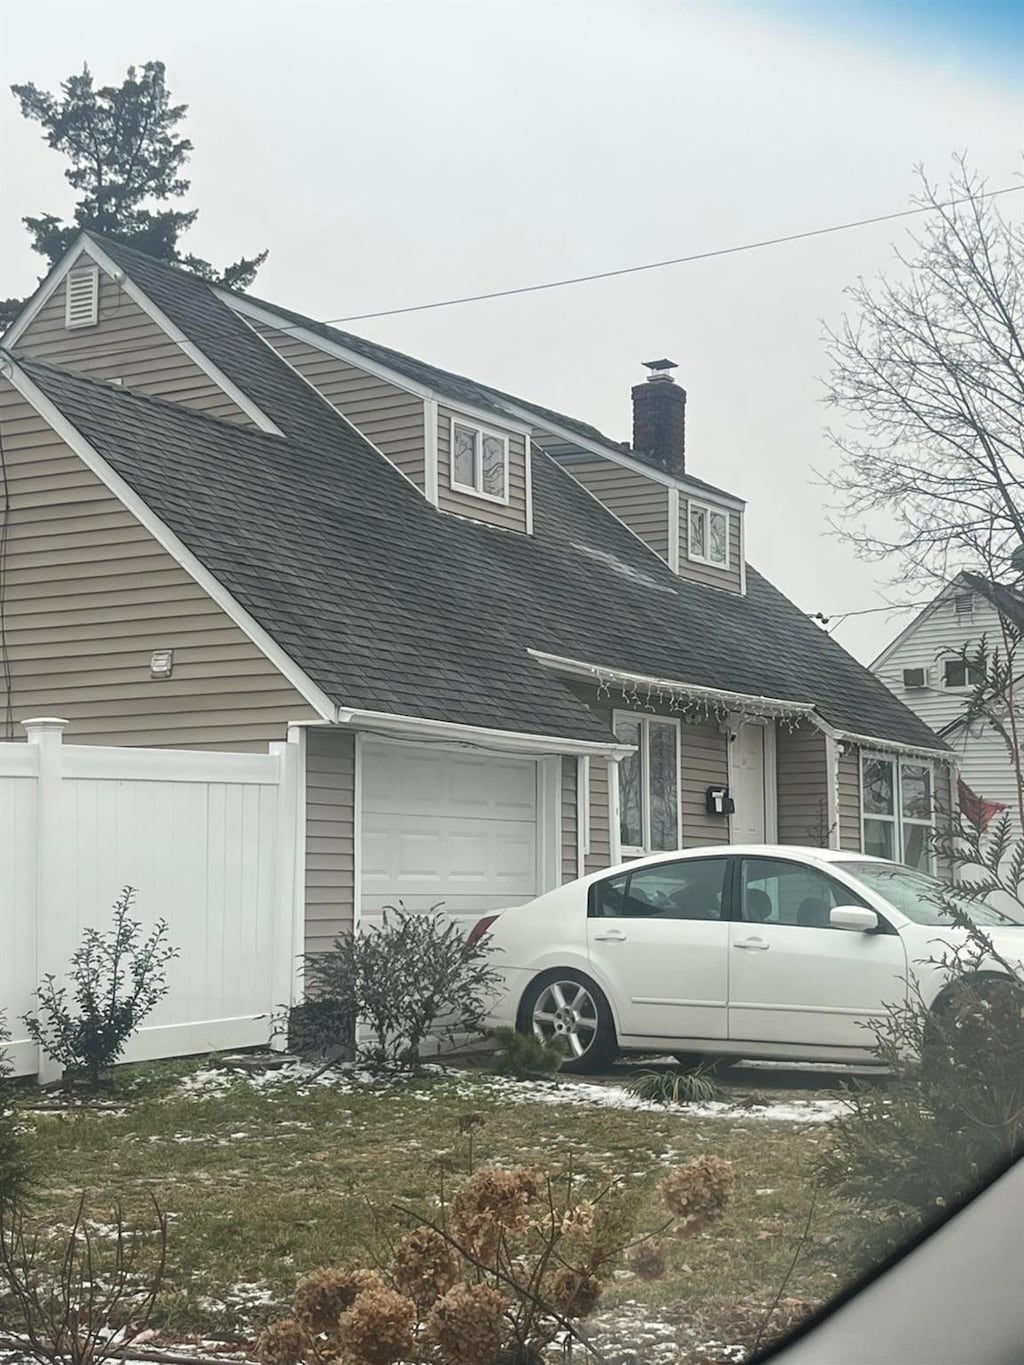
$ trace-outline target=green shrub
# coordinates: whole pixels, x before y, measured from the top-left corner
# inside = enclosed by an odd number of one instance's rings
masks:
[[[827,1183],[866,1209],[887,1208],[897,1216],[926,1217],[970,1192],[991,1172],[1024,1152],[1024,976],[999,959],[983,931],[969,928],[970,946],[950,952],[944,966],[948,982],[937,1006],[929,1009],[915,990],[904,1004],[890,1006],[875,1027],[875,1056],[888,1068],[889,1078],[877,1084],[855,1086],[848,1099],[848,1113],[835,1125],[835,1146],[825,1166]],[[985,963],[1003,965],[999,975],[980,972]]]
[[[303,959],[307,1001],[289,1011],[289,1034],[302,1042],[304,1053],[327,1057],[344,1055],[352,1048],[356,1018],[364,1023],[367,1039],[357,1050],[360,1058],[373,1066],[417,1069],[428,1035],[440,1042],[484,1032],[484,1020],[499,979],[489,957],[486,937],[469,946],[459,925],[438,913],[437,905],[426,913],[409,913],[402,908],[386,907],[380,923],[337,937],[329,950]]]
[[[664,1070],[647,1070],[639,1073],[627,1082],[627,1088],[640,1099],[667,1105],[677,1105],[689,1103],[710,1103],[721,1098],[722,1092],[713,1079],[712,1071],[704,1066],[691,1070],[668,1069]]]
[[[66,1080],[84,1080],[92,1090],[98,1089],[103,1073],[113,1066],[144,1018],[167,993],[165,965],[179,953],[167,943],[167,924],[161,920],[144,940],[140,923],[129,917],[136,891],[126,886],[114,906],[112,927],[105,932],[86,927],[67,974],[73,989],[57,984],[54,974],[48,974],[36,992],[38,1012],[23,1016],[30,1038],[64,1069]]]
[[[492,1068],[496,1074],[525,1079],[557,1072],[561,1066],[565,1055],[561,1048],[540,1038],[533,1033],[525,1034],[509,1027],[498,1027],[493,1033],[496,1049],[493,1055]]]
[[[11,1036],[4,1017],[0,1012],[0,1215],[5,1207],[15,1206],[21,1202],[30,1184],[29,1173],[22,1142],[16,1131],[13,1111],[10,1107],[10,1077],[12,1070],[6,1048]]]

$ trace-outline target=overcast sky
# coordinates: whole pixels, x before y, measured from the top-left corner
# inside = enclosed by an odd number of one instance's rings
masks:
[[[0,0],[0,110],[4,160],[0,210],[0,296],[31,291],[40,269],[19,219],[44,211],[68,214],[74,202],[58,155],[47,149],[5,88],[17,80],[52,88],[87,60],[99,82],[117,82],[127,64],[163,59],[174,98],[191,106],[186,131],[195,144],[190,203],[202,211],[184,245],[217,263],[270,247],[254,292],[324,320],[685,255],[906,208],[917,162],[942,179],[954,150],[965,150],[995,188],[1020,178],[1022,0],[272,0]],[[647,358],[672,357],[688,393],[688,462],[692,472],[748,498],[748,558],[804,609],[835,614],[877,606],[887,569],[857,562],[849,546],[827,534],[824,493],[813,474],[832,460],[823,432],[821,319],[839,318],[845,285],[884,269],[906,228],[890,224],[604,282],[357,324],[352,330],[592,422],[617,439],[630,438],[629,389]],[[867,662],[907,618],[882,613],[850,619],[836,637]],[[1024,194],[1002,201],[1019,218]]]

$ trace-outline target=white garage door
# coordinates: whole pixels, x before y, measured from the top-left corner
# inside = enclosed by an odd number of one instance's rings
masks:
[[[364,742],[361,753],[361,852],[362,917],[372,919],[386,906],[402,902],[408,910],[423,911],[440,902],[450,915],[473,916],[526,901],[539,893],[538,826],[538,766],[535,760],[452,752],[436,747]]]

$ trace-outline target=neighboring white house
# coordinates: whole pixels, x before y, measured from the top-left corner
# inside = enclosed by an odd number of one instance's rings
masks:
[[[1024,596],[972,574],[961,574],[912,620],[871,665],[872,670],[898,698],[944,738],[957,755],[960,778],[982,800],[1005,806],[1013,816],[1017,807],[1016,780],[1004,741],[990,726],[967,722],[965,707],[975,681],[964,659],[964,650],[973,651],[984,638],[990,651],[1005,652],[997,600],[1013,621],[1024,623]],[[1024,713],[1018,703],[1017,714],[1024,734]]]

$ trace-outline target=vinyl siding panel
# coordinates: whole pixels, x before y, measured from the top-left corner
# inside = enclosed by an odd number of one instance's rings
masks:
[[[563,756],[561,766],[561,879],[563,883],[575,880],[578,875],[578,819],[577,796],[577,761],[575,757]]]
[[[739,594],[742,590],[741,566],[742,558],[741,512],[733,508],[718,507],[712,499],[696,498],[690,499],[681,490],[680,497],[679,532],[680,542],[678,570],[680,577],[733,592]],[[689,559],[689,523],[688,506],[690,502],[724,511],[729,517],[729,564],[726,569],[700,562]]]
[[[953,595],[941,597],[915,621],[903,640],[898,643],[890,656],[873,670],[899,699],[935,730],[940,730],[963,714],[966,692],[943,687],[943,658],[958,656],[964,648],[975,649],[984,636],[991,647],[1003,650],[998,612],[980,594],[973,594],[974,610],[968,617],[957,617],[953,607]],[[924,668],[929,676],[926,688],[906,688],[903,683],[903,671],[907,668]]]
[[[509,504],[502,504],[453,489],[451,485],[451,424],[455,419],[469,426],[481,426],[474,418],[462,417],[452,409],[439,406],[437,442],[438,472],[438,505],[441,510],[514,531],[525,532],[527,528],[526,457],[526,439],[522,434],[503,431],[499,425],[487,422],[486,428],[509,438],[508,469]]]
[[[667,562],[669,546],[669,500],[667,487],[635,471],[596,457],[591,460],[563,460],[564,467],[615,515]]]
[[[305,950],[309,954],[328,949],[337,935],[353,927],[355,896],[355,743],[353,735],[311,727],[306,736]]]
[[[292,334],[251,321],[255,330],[362,434],[374,445],[422,491],[424,487],[424,404],[421,398],[298,339]]]
[[[824,848],[829,846],[828,795],[828,780],[825,735],[819,730],[806,724],[791,730],[781,722],[776,728],[776,767],[778,806],[778,841],[783,844],[807,845]]]
[[[611,842],[609,812],[609,763],[592,758],[590,764],[590,838],[588,850],[585,856],[585,873],[588,874],[602,870],[611,865]]]
[[[0,381],[0,404],[11,504],[6,571],[6,632],[12,672],[11,707],[15,722],[42,713],[69,719],[69,742],[150,746],[265,749],[267,740],[285,738],[288,722],[316,718],[315,712],[237,626],[7,384]],[[160,682],[149,678],[149,658],[155,649],[174,649],[172,678]]]
[[[840,848],[859,852],[862,848],[861,829],[860,762],[860,749],[847,745],[844,752],[839,756],[837,764],[838,812],[840,839]]]
[[[101,270],[99,277],[99,321],[97,325],[69,330],[65,325],[65,283],[61,283],[13,347],[15,354],[24,355],[103,380],[119,380],[124,386],[204,412],[210,416],[251,425],[248,417],[211,377],[132,300],[121,286]]]
[[[681,784],[682,848],[729,843],[729,818],[710,814],[706,811],[706,788],[710,785],[723,785],[728,783],[728,740],[715,721],[694,722],[681,725]]]

